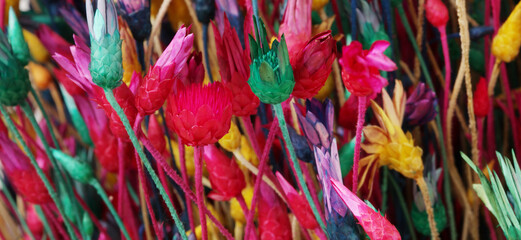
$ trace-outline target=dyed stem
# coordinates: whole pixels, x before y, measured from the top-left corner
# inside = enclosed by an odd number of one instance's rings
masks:
[[[390,182],[398,199],[398,202],[403,211],[403,216],[405,217],[409,232],[412,240],[417,240],[416,234],[414,229],[413,224],[410,213],[408,212],[408,208],[406,203],[402,194],[403,191],[397,183],[393,176],[390,173],[389,178]]]
[[[203,49],[204,59],[206,67],[206,70],[209,77],[210,82],[213,83],[213,78],[209,61],[208,52],[208,24],[203,24]]]
[[[105,228],[102,226],[97,218],[86,203],[85,202],[78,194],[76,191],[74,193],[77,200],[80,205],[87,213],[90,217],[94,224],[98,229],[100,233],[105,235],[108,236],[108,235]]]
[[[181,233],[185,233],[184,228],[173,206],[159,180],[157,175],[154,171],[148,159],[144,153],[134,132],[123,110],[116,100],[113,93],[111,89],[104,89],[107,100],[114,110],[115,110],[124,126],[134,147],[150,175],[155,185],[167,206],[178,230]],[[187,236],[184,234],[180,234],[183,240],[188,240]]]
[[[45,215],[43,212],[42,208],[38,205],[33,205],[35,210],[43,225],[45,231],[51,240],[55,240],[56,239],[53,232]]]
[[[439,114],[437,114],[435,118],[436,124],[438,129],[440,129],[439,134],[439,139],[440,143],[439,146],[441,150],[443,162],[444,171],[444,190],[449,218],[450,227],[451,233],[451,239],[457,239],[457,231],[455,222],[454,209],[452,201],[452,197],[449,174],[449,166],[447,160],[447,155],[444,140],[444,135]],[[420,52],[407,19],[402,5],[400,3],[397,8],[401,21],[404,27],[415,52],[418,57],[423,74],[430,89],[434,89],[434,87],[424,60]],[[437,104],[434,111],[439,112],[439,108]]]
[[[119,214],[121,214],[121,216],[125,217],[124,212],[123,214],[124,209],[123,204],[124,200],[124,186],[125,182],[124,178],[125,178],[124,174],[125,170],[124,161],[125,163],[124,156],[124,151],[121,139],[118,139],[118,191],[118,206],[117,206]]]
[[[447,116],[447,113],[450,93],[451,85],[451,67],[449,51],[446,32],[446,26],[443,26],[438,28],[439,33],[440,31],[440,36],[441,40],[443,53],[444,57],[445,71],[445,86],[444,91],[443,112],[443,116]],[[445,130],[446,123],[442,124]]]
[[[295,169],[295,174],[298,178],[298,182],[310,206],[317,221],[321,227],[325,234],[327,233],[325,225],[311,196],[309,190],[306,185],[300,166],[298,162],[294,148],[290,138],[286,122],[284,116],[281,104],[274,104],[273,107],[278,120],[280,129],[281,129],[283,135],[284,141],[288,150],[290,157]]]
[[[236,200],[237,200],[245,215],[249,212],[246,202],[242,194],[243,193],[241,193],[236,196]]]
[[[66,231],[60,223],[60,219],[55,217],[54,215],[55,211],[54,210],[56,209],[51,209],[51,205],[44,205],[42,209],[47,216],[49,217],[50,221],[50,222],[58,232],[57,236],[60,237],[60,235],[63,239],[67,240],[70,239],[66,232]]]
[[[354,153],[353,166],[353,170],[352,191],[356,194],[358,191],[358,179],[359,163],[361,147],[361,139],[364,121],[365,120],[366,102],[366,98],[365,96],[363,97],[358,97],[358,116],[356,128],[356,133]]]
[[[88,182],[91,186],[95,188],[98,194],[102,199],[105,203],[105,204],[113,216],[118,226],[123,234],[127,239],[131,240],[130,236],[126,228],[117,212],[114,208],[103,188],[99,182],[96,178],[92,178],[92,180]]]
[[[305,162],[300,162],[301,168],[303,169],[303,173],[305,177],[306,183],[311,190],[311,196],[314,202],[317,206],[320,206],[320,201],[319,203],[318,197],[316,193],[318,192],[313,182],[310,174]],[[323,221],[325,221],[325,217],[323,213],[324,212],[319,211],[321,217]]]
[[[388,185],[389,179],[388,181],[389,175],[389,170],[387,166],[383,166],[382,183],[381,189],[382,195],[381,212],[384,213],[386,212],[388,205],[387,207],[388,197]]]
[[[39,107],[44,118],[46,123],[46,125],[49,131],[54,145],[56,149],[60,149],[60,145],[58,143],[56,136],[55,136],[51,121],[43,107],[43,106],[36,92],[32,86],[31,86],[30,90],[38,106]],[[44,141],[42,138],[42,142]]]
[[[21,214],[18,209],[16,205],[16,203],[11,194],[7,189],[5,185],[3,185],[2,188],[2,190],[13,210],[18,218],[23,229],[27,234],[30,238],[30,239],[35,240],[35,238],[33,234],[29,228],[28,227],[26,220]]]
[[[196,146],[194,150],[195,174],[195,179],[196,195],[197,203],[199,210],[199,217],[201,228],[202,240],[206,240],[208,239],[206,222],[206,218],[204,212],[205,207],[204,202],[204,187],[202,183],[202,175],[203,161],[202,150],[203,152],[202,146]]]
[[[126,186],[130,196],[133,201],[135,205],[139,205],[139,198],[137,194],[133,188],[128,180],[126,182]]]
[[[251,209],[247,217],[246,225],[245,230],[245,239],[251,239],[247,238],[251,230],[253,235],[254,233],[252,228],[253,220],[255,213],[256,205],[257,201],[263,174],[264,174],[266,164],[268,160],[269,150],[275,138],[278,126],[276,120],[274,120],[271,125],[270,129],[265,146],[260,159],[258,167],[258,172],[256,180],[254,186],[251,205]],[[245,120],[245,127],[248,128]]]
[[[185,182],[185,183],[189,184],[189,178],[187,172],[186,165],[185,148],[180,137],[178,135],[178,148],[180,159],[179,159],[182,177]],[[189,224],[191,229],[195,229],[192,206],[191,202],[190,202],[188,193],[185,192],[186,204],[187,213],[189,221]]]
[[[483,128],[484,120],[482,117],[478,117],[477,121],[478,133],[478,148],[480,152],[480,156],[478,160],[478,168],[482,169],[482,161],[484,154],[485,156],[485,151],[483,147]]]
[[[438,231],[436,227],[436,223],[434,219],[434,214],[431,201],[430,199],[429,192],[428,188],[424,179],[423,176],[421,176],[415,179],[415,180],[417,184],[420,189],[421,193],[422,194],[425,206],[428,217],[429,225],[431,231],[431,235],[432,239],[439,239],[439,235]]]
[[[38,164],[35,158],[27,144],[22,137],[9,116],[6,110],[3,106],[0,106],[0,111],[4,117],[6,123],[8,128],[22,146],[23,149],[29,158],[31,163],[35,169],[38,175],[44,184],[48,192],[54,203],[55,203],[60,215],[62,216],[67,230],[67,232],[72,239],[78,239],[74,233],[73,229],[71,225],[65,216],[66,216],[61,204],[60,200],[56,192],[45,174]]]
[[[251,120],[249,117],[242,117],[241,119],[245,128],[247,135],[248,138],[257,157],[260,157],[262,153],[261,150],[261,149],[256,136],[252,121]]]

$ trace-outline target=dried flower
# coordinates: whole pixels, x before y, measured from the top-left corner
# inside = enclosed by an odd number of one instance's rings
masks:
[[[280,239],[291,239],[292,235],[291,227],[287,212],[286,207],[271,189],[263,182],[261,185],[261,196],[259,200],[259,231],[261,240]]]
[[[521,3],[518,3],[512,11],[510,15],[507,19],[499,29],[496,35],[493,40],[492,45],[492,52],[495,57],[504,62],[510,62],[518,55],[521,44]]]
[[[297,218],[302,225],[304,227],[311,230],[315,229],[319,226],[308,203],[305,198],[296,191],[278,171],[276,175],[279,182],[281,186],[287,197],[288,203],[290,208]]]
[[[221,147],[230,152],[232,152],[239,148],[241,144],[241,138],[242,136],[237,126],[234,122],[231,122],[230,128],[227,134],[225,135],[218,141]]]
[[[209,24],[210,20],[214,19],[216,9],[214,0],[195,0],[195,10],[197,17],[197,18],[201,23],[206,25]]]
[[[425,124],[434,119],[437,113],[436,110],[437,101],[435,93],[431,89],[426,87],[424,83],[419,83],[416,87],[415,91],[410,95],[406,102],[405,113],[405,122],[407,126],[416,126]]]
[[[138,59],[135,42],[131,35],[127,25],[124,21],[120,21],[120,31],[122,42],[121,46],[122,50],[122,58],[123,76],[122,80],[128,87],[130,83],[134,72],[140,73],[142,69]]]
[[[447,8],[441,0],[427,0],[425,4],[426,17],[429,22],[434,26],[438,28],[443,27],[445,26],[448,21],[449,17]]]
[[[52,155],[69,174],[73,179],[82,183],[88,183],[94,179],[94,174],[92,169],[88,163],[72,157],[58,150],[52,149]]]
[[[30,84],[27,70],[25,70],[15,57],[4,33],[0,30],[0,69],[2,69],[0,72],[0,104],[8,106],[14,106],[20,104],[26,98],[30,88]]]
[[[65,22],[69,25],[76,35],[77,35],[84,41],[88,41],[89,39],[89,30],[88,25],[84,18],[73,5],[69,4],[65,4],[58,9],[60,13],[60,15],[64,18]]]
[[[489,97],[488,93],[487,84],[485,78],[481,77],[476,87],[476,91],[474,93],[473,103],[475,114],[478,117],[486,117],[488,114],[490,107]]]
[[[287,40],[290,59],[294,60],[293,59],[303,48],[311,37],[312,35],[311,8],[312,0],[288,0],[285,9],[282,22],[279,28],[279,34],[282,38],[283,34]]]
[[[26,66],[30,58],[30,54],[28,46],[24,38],[22,30],[15,13],[12,7],[9,10],[9,22],[7,27],[8,37],[9,42],[12,48],[13,54],[22,66]]]
[[[246,184],[243,174],[236,161],[228,157],[214,145],[211,144],[204,147],[204,157],[213,191],[208,196],[213,199],[223,201],[225,201],[235,197],[245,188]]]

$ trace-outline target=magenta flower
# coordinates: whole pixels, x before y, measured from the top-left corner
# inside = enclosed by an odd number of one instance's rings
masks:
[[[297,55],[311,37],[312,32],[311,15],[311,0],[288,0],[285,12],[284,13],[283,20],[281,24],[279,30],[279,34],[281,38],[284,34],[287,44],[288,50],[288,54],[290,57],[290,59]]]
[[[207,196],[215,200],[224,201],[229,200],[237,196],[245,188],[246,184],[243,174],[236,161],[228,157],[213,144],[211,144],[204,147],[204,158],[208,172],[213,191]]]

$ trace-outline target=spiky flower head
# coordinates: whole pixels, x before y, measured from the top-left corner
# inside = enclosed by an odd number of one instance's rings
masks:
[[[121,43],[116,12],[114,4],[111,0],[97,0],[97,10],[94,13],[91,0],[87,0],[86,4],[87,20],[90,34],[91,48],[91,62],[89,66],[93,82],[100,87],[108,89],[113,89],[120,85],[123,74],[122,62]]]
[[[295,83],[293,72],[289,59],[285,37],[282,35],[280,44],[276,39],[272,44],[270,49],[266,39],[266,31],[262,21],[258,21],[261,25],[259,28],[255,23],[255,28],[257,32],[257,42],[250,34],[250,44],[252,63],[250,66],[250,78],[248,82],[252,90],[259,98],[262,102],[270,104],[277,104],[286,100],[290,95],[293,90]]]
[[[28,77],[28,73],[18,61],[15,57],[5,34],[0,29],[0,69],[2,69],[0,72],[0,104],[8,106],[14,106],[20,104],[27,96],[30,87],[30,83]]]
[[[22,30],[15,13],[12,7],[9,10],[9,23],[7,28],[8,34],[8,39],[13,51],[14,55],[21,65],[26,66],[30,57],[30,52],[27,44],[24,38]]]

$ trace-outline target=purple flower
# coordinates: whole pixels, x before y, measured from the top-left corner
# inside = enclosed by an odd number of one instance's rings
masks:
[[[434,119],[437,113],[436,110],[437,101],[435,93],[430,89],[426,87],[424,83],[419,83],[413,93],[409,97],[406,102],[405,117],[405,125],[408,127],[412,127],[425,124]]]

